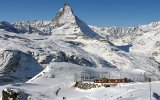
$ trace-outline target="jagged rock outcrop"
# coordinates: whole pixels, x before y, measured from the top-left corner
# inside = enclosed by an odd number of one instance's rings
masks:
[[[84,58],[78,56],[72,55],[69,59],[69,61],[75,64],[77,64],[83,66],[95,67],[96,66],[95,63],[88,60]]]
[[[83,66],[95,67],[93,66],[95,66],[94,62],[92,62],[84,58],[74,55],[70,56],[65,54],[65,52],[61,51],[57,52],[55,55],[55,59],[52,61],[57,62],[68,62],[76,64]]]
[[[68,62],[69,60],[66,54],[64,54],[66,53],[62,51],[58,51],[56,54],[56,56],[54,61],[57,62]]]
[[[27,97],[28,99],[28,94],[25,93],[19,89],[15,89],[11,88],[13,89],[9,88],[5,88],[7,89],[2,90],[2,100],[28,100]]]

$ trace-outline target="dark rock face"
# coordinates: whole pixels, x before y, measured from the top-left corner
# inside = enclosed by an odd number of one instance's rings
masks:
[[[7,90],[3,90],[2,93],[2,100],[11,100],[9,99],[16,100],[20,100],[18,99],[19,93],[16,92],[10,89],[5,89]]]
[[[43,60],[40,61],[40,64],[48,64],[53,61],[54,62],[69,62],[75,64],[77,64],[83,66],[95,67],[95,63],[88,60],[82,57],[80,57],[76,55],[70,55],[72,56],[66,55],[66,53],[62,51],[58,51],[57,53],[45,56]]]
[[[21,51],[15,50],[6,50],[4,51],[0,54],[0,83],[1,84],[6,84],[16,82],[20,82],[18,81],[24,82],[31,78],[37,74],[44,69],[41,66],[34,57],[30,54],[25,53]]]
[[[73,55],[69,58],[69,61],[75,64],[82,65],[80,66],[85,66],[94,67],[95,66],[93,62],[91,62],[86,59]]]
[[[58,53],[57,51],[56,57],[54,61],[57,62],[68,62],[69,59],[68,58],[65,53],[66,52],[60,51]]]
[[[66,53],[62,51],[58,51],[60,52],[57,52],[56,56],[55,54],[54,62],[68,62],[76,64],[83,66],[84,66],[94,67],[94,65],[95,67],[94,62],[90,62],[90,61],[84,58],[74,55],[70,56],[65,54]]]
[[[20,90],[16,89],[7,88],[7,89],[2,90],[2,100],[27,100],[28,96],[29,95],[25,93]]]
[[[49,64],[52,60],[54,57],[54,55],[48,55],[44,58],[46,59],[44,59],[39,63],[42,64]]]
[[[3,29],[10,32],[19,33],[17,29],[9,23],[4,21],[3,21],[1,22],[0,23],[0,29]]]

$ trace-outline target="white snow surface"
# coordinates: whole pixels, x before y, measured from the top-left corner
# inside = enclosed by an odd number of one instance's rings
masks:
[[[5,85],[0,87],[0,91],[1,90],[7,87],[18,89],[25,91],[28,94],[30,94],[28,98],[32,100],[62,100],[64,96],[65,98],[69,100],[149,100],[150,96],[150,92],[152,100],[157,100],[152,96],[153,92],[159,94],[160,94],[159,85],[160,87],[160,82],[144,83],[129,83],[119,84],[115,87],[103,88],[105,87],[96,88],[87,90],[83,90],[73,87],[74,83],[73,76],[74,73],[79,73],[82,71],[88,71],[97,73],[100,72],[105,72],[106,69],[99,69],[83,67],[78,65],[76,65],[69,63],[52,63],[46,67],[46,69],[24,84],[20,83],[12,84]],[[150,89],[150,84],[151,86],[151,92]],[[51,76],[53,76],[54,74],[55,78]]]
[[[159,31],[155,30],[157,31],[150,31],[144,34],[138,38],[134,40],[133,45],[133,46],[130,50],[133,52],[140,52],[147,55],[151,57],[154,57],[155,60],[159,62],[160,62],[160,31],[158,30]]]

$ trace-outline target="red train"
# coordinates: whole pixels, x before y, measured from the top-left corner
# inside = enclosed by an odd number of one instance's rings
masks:
[[[126,78],[122,79],[113,79],[101,78],[102,79],[98,79],[94,80],[94,83],[126,83],[130,82],[130,80]]]

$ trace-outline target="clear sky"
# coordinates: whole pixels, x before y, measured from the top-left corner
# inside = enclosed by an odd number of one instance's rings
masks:
[[[106,27],[113,26],[117,26],[121,27],[130,26],[136,26],[140,24],[147,24],[154,21],[160,21],[160,0],[0,0],[0,21],[4,20],[7,21],[12,22],[25,20],[49,20],[53,19],[53,18],[58,11],[63,6],[65,2],[69,3],[72,7],[76,15],[88,24],[92,25],[101,26],[108,26]]]

